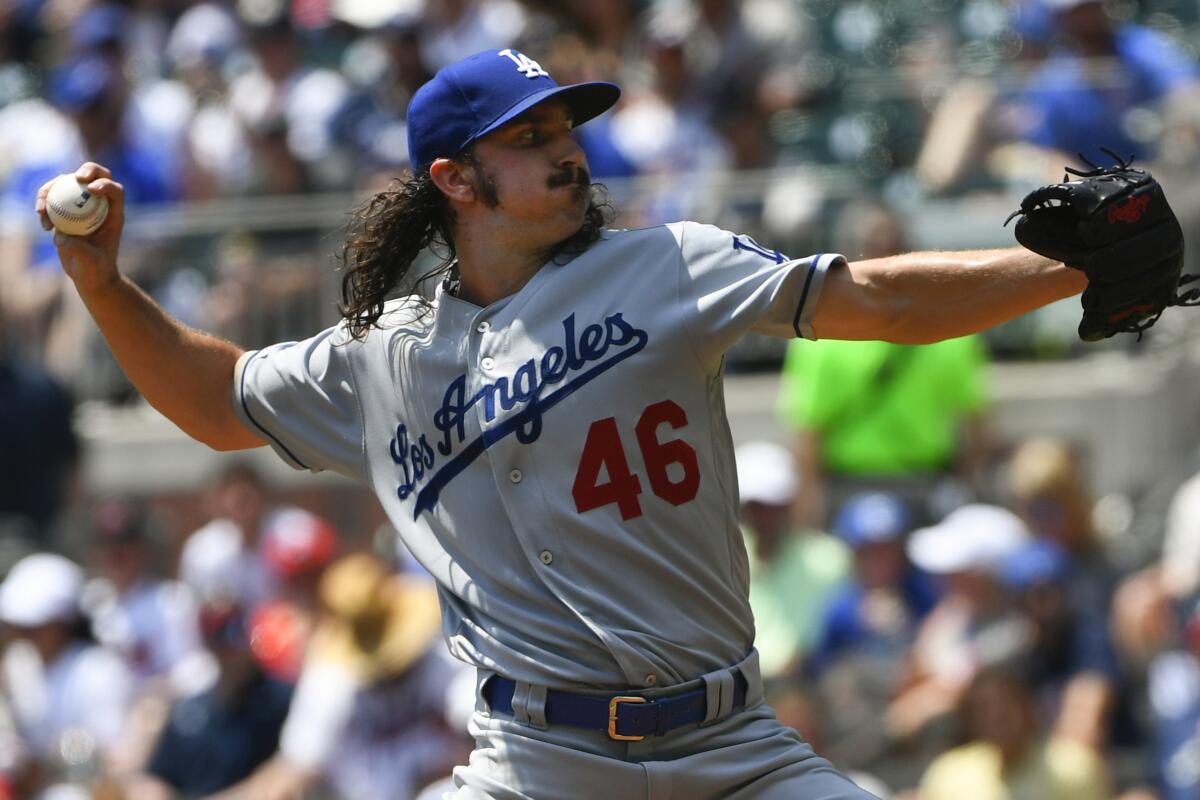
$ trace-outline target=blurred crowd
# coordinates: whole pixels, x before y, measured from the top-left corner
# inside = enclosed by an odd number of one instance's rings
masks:
[[[801,478],[792,448],[761,440],[740,445],[737,455],[743,521],[751,567],[751,597],[769,702],[819,750],[881,798],[939,800],[960,797],[1001,798],[1181,800],[1200,796],[1200,575],[1196,553],[1184,554],[1200,534],[1200,478],[1182,486],[1174,499],[1161,557],[1148,564],[1124,564],[1088,490],[1086,458],[1070,441],[1033,436],[1000,453],[993,486],[979,487],[955,470],[858,475],[844,501]],[[962,483],[952,502],[943,491],[915,492],[910,483],[930,478]],[[830,511],[821,523],[806,523],[816,492]]]
[[[239,2],[15,0],[0,7],[0,547],[0,798],[437,798],[452,765],[466,759],[475,676],[444,654],[434,591],[417,569],[364,533],[283,501],[253,468],[236,462],[205,487],[206,524],[181,528],[153,497],[94,498],[80,478],[81,444],[71,425],[75,399],[129,396],[30,210],[39,184],[89,158],[112,166],[134,205],[122,265],[177,317],[248,346],[312,333],[329,319],[330,232],[345,220],[297,225],[288,196],[374,192],[407,168],[407,98],[440,66],[487,47],[519,47],[562,82],[611,78],[625,89],[619,106],[579,130],[595,178],[609,184],[627,226],[691,217],[748,232],[791,254],[836,250],[863,259],[906,250],[922,203],[1002,195],[1060,177],[1063,163],[1108,160],[1098,145],[1158,168],[1189,231],[1200,218],[1200,102],[1197,98],[1200,7],[1194,0],[858,0],[243,0]],[[1008,444],[989,439],[984,371],[996,340],[971,338],[920,349],[879,343],[794,342],[783,359],[779,415],[791,438],[738,449],[739,480],[760,653],[772,704],[821,751],[883,798],[981,797],[1183,800],[1200,794],[1200,475],[1179,488],[1156,536],[1162,556],[1132,561],[1089,490],[1089,454],[1073,442],[1043,438]],[[192,232],[194,208],[249,210],[266,196],[275,216]],[[162,229],[136,228],[143,213]]]
[[[626,227],[692,217],[755,235],[785,253],[828,252],[839,219],[859,213],[854,201],[876,198],[902,215],[940,198],[1019,191],[1061,176],[1062,164],[1111,160],[1099,147],[1162,167],[1176,206],[1187,219],[1200,218],[1200,194],[1191,178],[1200,159],[1196,48],[1200,9],[1193,0],[859,0],[437,0],[13,0],[0,13],[0,318],[14,342],[82,394],[117,399],[129,392],[89,334],[85,313],[63,284],[49,240],[28,211],[38,185],[90,158],[112,167],[135,207],[123,265],[178,317],[250,346],[302,335],[331,320],[330,264],[352,194],[317,222],[280,198],[349,191],[355,196],[384,187],[408,166],[405,109],[414,90],[442,65],[487,47],[516,47],[537,59],[560,82],[610,78],[625,88],[617,108],[579,130],[594,176],[610,185]],[[198,233],[186,223],[195,204],[228,212],[223,225]],[[959,245],[964,227],[942,211],[940,236]],[[139,228],[135,222],[162,208],[185,209]]]
[[[908,373],[924,384],[942,368],[970,384],[970,341],[951,347],[946,365],[864,348],[791,354],[777,403],[786,438],[742,443],[735,454],[757,642],[767,701],[819,751],[882,799],[931,800],[960,797],[1083,800],[1184,800],[1200,796],[1200,475],[1176,488],[1151,557],[1131,560],[1119,526],[1090,490],[1090,454],[1075,441],[1042,435],[1002,443],[988,431],[986,387],[977,387],[895,437],[927,442],[925,457],[905,460],[879,448],[856,449],[853,430],[876,425],[868,408],[845,420],[825,415],[807,394],[809,358],[822,365],[835,358],[849,385],[865,363],[865,384],[886,420],[928,399],[903,387]],[[317,512],[319,491],[288,497],[248,461],[233,459],[207,481],[195,527],[163,496],[59,498],[47,513],[59,524],[37,525],[34,510],[3,517],[0,550],[0,799],[398,800],[439,798],[472,746],[466,724],[475,705],[475,672],[447,655],[435,588],[396,542],[392,530],[354,531]]]
[[[277,500],[254,467],[237,461],[220,470],[205,491],[206,524],[181,536],[151,498],[103,498],[89,503],[67,538],[40,539],[5,536],[5,576],[0,585],[0,798],[168,800],[172,798],[394,800],[439,795],[454,764],[464,763],[471,746],[465,725],[474,707],[475,672],[451,658],[442,643],[438,598],[429,576],[321,516]]]

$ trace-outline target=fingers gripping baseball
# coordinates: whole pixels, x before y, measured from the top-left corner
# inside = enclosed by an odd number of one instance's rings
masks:
[[[72,174],[60,176],[42,186],[37,195],[35,206],[42,228],[55,231],[54,242],[64,270],[82,292],[113,283],[118,277],[117,256],[124,219],[124,187],[113,179],[110,170],[98,164],[88,161]]]

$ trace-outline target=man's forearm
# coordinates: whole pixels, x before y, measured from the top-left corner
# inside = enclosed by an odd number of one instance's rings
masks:
[[[1087,285],[1083,273],[1021,248],[948,252],[920,252],[852,263],[844,268],[835,268],[827,278],[814,328],[821,338],[880,339],[903,343],[925,343],[979,332],[1049,303],[1081,292]]]
[[[147,401],[192,437],[217,449],[226,450],[259,446],[264,442],[251,433],[236,417],[230,399],[234,369],[242,349],[215,336],[189,328],[171,317],[153,300],[127,278],[122,276],[106,286],[81,290],[81,296],[124,372]]]

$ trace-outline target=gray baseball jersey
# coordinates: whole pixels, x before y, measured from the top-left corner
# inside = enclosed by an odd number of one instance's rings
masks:
[[[340,324],[304,342],[279,344],[244,355],[237,366],[233,401],[243,421],[266,437],[285,460],[296,468],[334,471],[369,482],[408,548],[439,582],[447,643],[459,659],[520,681],[561,688],[667,686],[739,662],[753,646],[753,622],[747,599],[748,568],[739,528],[733,448],[723,404],[722,365],[725,352],[745,332],[812,337],[811,319],[826,270],[842,257],[827,254],[794,261],[726,230],[687,222],[644,229],[608,232],[579,257],[542,267],[520,291],[482,309],[439,289],[427,307],[409,297],[389,303],[379,328],[355,342]]]

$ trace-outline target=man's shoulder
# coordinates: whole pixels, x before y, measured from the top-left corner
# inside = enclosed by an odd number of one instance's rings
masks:
[[[432,300],[415,294],[410,294],[388,300],[384,305],[382,313],[377,322],[368,333],[368,340],[373,336],[385,338],[398,332],[413,332],[427,329],[433,324],[438,304],[436,298]],[[348,333],[343,338],[349,339]]]
[[[644,227],[613,229],[605,229],[601,234],[597,245],[606,246],[621,246],[650,244],[656,242],[667,244],[674,241],[677,245],[681,239],[683,227],[690,223],[682,222],[662,223]]]
[[[638,228],[605,230],[594,248],[597,253],[608,253],[624,249],[633,249],[665,255],[671,253],[679,254],[686,260],[692,260],[710,253],[735,249],[733,233],[707,223],[684,220]]]

